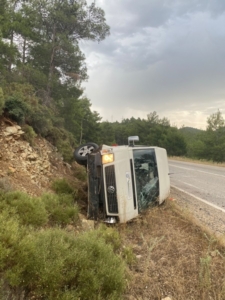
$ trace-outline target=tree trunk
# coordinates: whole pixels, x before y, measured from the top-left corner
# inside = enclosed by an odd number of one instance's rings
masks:
[[[27,41],[25,37],[23,43],[22,58],[22,64],[24,65],[25,64],[26,54],[26,43]]]
[[[52,41],[52,49],[50,61],[49,73],[48,77],[47,88],[47,95],[45,101],[46,106],[50,106],[51,102],[51,95],[52,83],[54,72],[54,62],[55,54],[56,44],[55,46],[56,38],[56,26],[54,25]]]
[[[20,0],[15,0],[15,2],[12,2],[12,11],[11,9],[12,17],[11,21],[13,24],[14,20],[14,16],[17,4],[19,1]],[[11,49],[13,47],[14,37],[14,30],[12,29],[10,36],[10,45]],[[12,53],[11,55],[10,53],[9,62],[8,68],[9,72],[11,72],[13,61]]]

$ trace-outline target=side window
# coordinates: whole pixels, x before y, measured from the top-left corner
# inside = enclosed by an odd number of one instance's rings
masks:
[[[157,165],[155,153],[155,149],[151,149],[139,149],[133,150],[134,162],[135,175],[136,183],[137,198],[138,202],[138,207],[139,213],[145,209],[154,202],[157,198],[159,194],[159,182]]]

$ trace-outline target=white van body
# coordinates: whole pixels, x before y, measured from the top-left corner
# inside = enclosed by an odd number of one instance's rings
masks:
[[[112,220],[112,217],[121,223],[126,222],[136,217],[142,211],[147,208],[156,201],[160,204],[169,196],[170,190],[170,183],[167,153],[165,149],[157,147],[137,146],[111,146],[103,145],[100,152],[102,156],[110,154],[113,158],[112,162],[102,164],[102,185],[105,205],[104,205],[106,220]],[[91,199],[89,199],[89,203],[91,203]]]

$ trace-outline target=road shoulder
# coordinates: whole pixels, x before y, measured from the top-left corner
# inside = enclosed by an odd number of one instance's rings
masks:
[[[225,234],[225,213],[222,211],[204,203],[196,198],[190,195],[185,193],[174,187],[171,187],[171,199],[175,201],[179,206],[182,210],[187,210],[187,212],[191,214],[199,223],[205,227],[206,227],[211,231],[217,236],[220,236]]]

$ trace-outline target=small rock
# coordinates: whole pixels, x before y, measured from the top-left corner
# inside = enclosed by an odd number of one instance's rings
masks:
[[[136,299],[133,295],[129,295],[129,297],[128,295],[126,299],[129,300],[136,300]]]
[[[17,134],[18,130],[16,127],[17,126],[8,126],[10,127],[6,127],[5,130],[4,135],[8,136],[6,135],[12,135]]]
[[[215,250],[216,251],[211,251],[210,255],[213,257],[216,257],[217,255],[217,251]]]
[[[38,156],[35,154],[29,154],[27,157],[28,159],[33,161],[36,160],[37,160]]]
[[[11,173],[15,173],[16,171],[16,169],[12,167],[10,167],[8,168]]]
[[[87,230],[92,229],[94,229],[94,226],[95,224],[93,220],[89,220],[83,219],[82,221],[82,225],[83,229]]]

